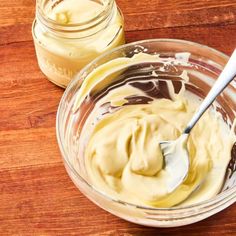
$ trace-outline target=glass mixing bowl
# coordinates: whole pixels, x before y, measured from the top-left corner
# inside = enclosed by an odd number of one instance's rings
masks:
[[[150,54],[159,54],[159,58],[175,58],[183,62],[173,68],[168,69],[172,79],[176,80],[175,74],[181,74],[183,69],[188,71],[190,79],[188,89],[202,98],[206,95],[228,60],[228,56],[214,49],[195,43],[186,41],[169,39],[158,39],[154,40],[148,40],[131,43],[117,48],[97,58],[83,69],[68,86],[62,98],[58,109],[56,126],[57,132],[57,138],[67,172],[76,186],[80,189],[81,192],[97,205],[109,212],[126,220],[142,225],[158,227],[172,227],[190,224],[206,218],[220,211],[234,203],[236,199],[236,144],[232,150],[232,157],[227,170],[224,184],[219,194],[211,199],[194,205],[183,207],[179,206],[168,208],[145,207],[122,201],[112,198],[93,186],[86,172],[83,152],[85,140],[80,136],[84,123],[95,104],[99,99],[97,88],[96,92],[90,91],[90,95],[93,94],[94,98],[89,102],[83,102],[81,106],[74,112],[73,107],[79,90],[82,83],[91,72],[101,65],[113,59],[120,57],[131,57],[135,54],[142,52]],[[225,120],[228,120],[229,126],[235,118],[236,104],[236,83],[234,80],[217,100],[217,104],[218,108]],[[144,63],[140,63],[127,69],[120,74],[117,79],[110,74],[106,87],[113,86],[118,81],[124,80],[130,77],[138,75],[147,76],[154,70],[160,69],[160,65]],[[190,65],[186,65],[186,55]]]

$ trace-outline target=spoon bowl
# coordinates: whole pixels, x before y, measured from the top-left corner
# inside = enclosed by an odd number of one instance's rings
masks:
[[[173,141],[164,141],[160,142],[160,146],[163,154],[165,158],[165,167],[164,167],[170,177],[167,183],[168,193],[172,192],[183,182],[187,175],[189,170],[189,158],[187,149],[186,145],[187,145],[188,134],[182,134],[179,138]]]

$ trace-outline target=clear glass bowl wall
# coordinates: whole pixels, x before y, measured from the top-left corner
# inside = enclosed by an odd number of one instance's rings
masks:
[[[80,190],[84,194],[97,205],[115,215],[132,222],[148,226],[161,227],[173,227],[193,223],[206,218],[222,210],[235,202],[236,198],[236,166],[236,151],[235,144],[232,153],[232,158],[229,164],[224,185],[221,192],[215,197],[202,203],[186,207],[156,208],[139,206],[111,198],[102,192],[98,190],[91,184],[86,172],[84,165],[83,152],[79,147],[83,141],[79,135],[88,114],[94,106],[94,102],[88,103],[84,103],[74,114],[72,110],[79,89],[83,81],[88,75],[92,71],[100,65],[113,59],[120,57],[131,57],[135,54],[141,52],[152,54],[158,54],[162,57],[175,57],[175,53],[189,52],[190,56],[189,60],[191,64],[191,68],[184,66],[179,66],[177,70],[171,72],[180,74],[183,69],[195,71],[194,76],[192,75],[189,82],[197,88],[195,92],[203,98],[219,75],[228,59],[228,57],[222,53],[211,48],[198,44],[186,41],[167,39],[159,39],[157,40],[151,40],[141,41],[125,45],[104,54],[85,67],[70,84],[66,90],[62,98],[58,109],[57,120],[57,135],[58,141],[66,169],[73,182]],[[235,118],[236,106],[236,83],[234,80],[217,100],[218,103],[232,122]],[[146,73],[150,73],[150,65],[144,65],[140,63],[135,69],[128,69],[129,76],[131,76],[141,69]],[[110,83],[114,83],[113,79]]]

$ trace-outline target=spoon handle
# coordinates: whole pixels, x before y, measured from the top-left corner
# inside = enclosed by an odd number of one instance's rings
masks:
[[[189,134],[191,130],[200,118],[217,97],[225,88],[234,78],[236,75],[236,49],[235,49],[228,62],[212,88],[211,89],[208,94],[203,101],[199,108],[194,115],[188,124],[185,130],[184,129],[184,133]]]

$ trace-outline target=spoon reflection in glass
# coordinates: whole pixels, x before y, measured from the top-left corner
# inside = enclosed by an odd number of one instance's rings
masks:
[[[165,166],[165,170],[168,172],[169,176],[167,183],[168,192],[174,191],[185,179],[188,174],[189,168],[189,158],[187,148],[187,142],[190,132],[195,125],[204,113],[206,111],[216,98],[234,78],[236,75],[236,49],[235,49],[227,64],[215,83],[190,121],[180,137],[178,139],[171,141],[161,141],[160,146],[164,159]]]

